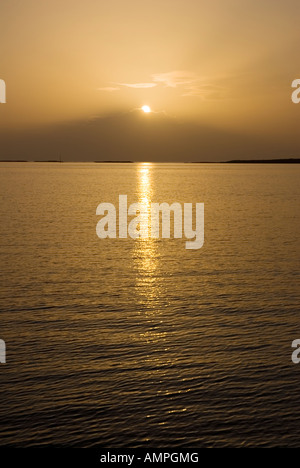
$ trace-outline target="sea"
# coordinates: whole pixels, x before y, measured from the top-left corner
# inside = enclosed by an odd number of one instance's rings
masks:
[[[294,164],[75,163],[34,162],[20,163],[2,162],[0,166],[0,338],[6,342],[6,364],[0,364],[0,446],[17,447],[203,448],[210,447],[298,447],[300,436],[299,365],[292,363],[293,341],[300,338],[299,234],[300,166]],[[204,246],[192,251],[185,248],[186,238],[101,239],[96,235],[97,205],[107,202],[118,206],[119,195],[127,195],[129,203],[204,203]]]

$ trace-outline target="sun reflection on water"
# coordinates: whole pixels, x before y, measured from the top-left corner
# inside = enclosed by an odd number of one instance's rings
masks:
[[[153,200],[152,173],[152,163],[143,163],[138,166],[138,174],[137,172],[138,180],[137,184],[138,190],[138,200],[143,206],[143,210],[147,217],[148,223],[148,231],[150,235],[150,212],[151,203]],[[145,238],[139,238],[136,246],[138,255],[141,260],[140,269],[143,272],[154,272],[156,268],[157,252],[155,240],[149,236]]]
[[[164,379],[165,369],[172,365],[171,359],[168,357],[169,349],[168,343],[169,337],[168,328],[166,324],[166,313],[168,304],[162,269],[160,245],[159,240],[149,237],[143,238],[139,238],[135,240],[134,256],[134,263],[136,275],[135,280],[135,296],[140,309],[139,314],[139,322],[142,327],[141,331],[135,338],[140,345],[148,347],[148,352],[144,357],[144,366],[149,369],[148,372],[153,375],[153,379]],[[143,163],[138,165],[137,172],[137,189],[138,201],[143,204],[143,211],[147,213],[149,233],[151,224],[150,213],[151,204],[155,195],[153,183],[153,168],[151,163]]]
[[[157,311],[159,304],[159,299],[161,291],[161,287],[159,279],[159,266],[160,262],[158,248],[158,241],[150,236],[136,239],[134,252],[135,264],[137,270],[136,283],[137,293],[141,304],[149,313]],[[153,189],[152,174],[153,168],[151,163],[140,163],[137,169],[137,183],[138,201],[143,204],[143,211],[146,215],[148,220],[148,228],[150,234],[150,208],[153,201]]]

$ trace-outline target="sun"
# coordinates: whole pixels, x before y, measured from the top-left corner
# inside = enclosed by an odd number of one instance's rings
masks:
[[[145,105],[141,107],[141,110],[145,113],[149,113],[151,112],[151,108],[147,105]]]

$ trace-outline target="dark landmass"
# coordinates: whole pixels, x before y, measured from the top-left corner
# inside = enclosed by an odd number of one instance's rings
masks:
[[[289,158],[287,159],[276,159],[256,160],[235,160],[225,161],[225,163],[241,163],[246,164],[244,163],[253,164],[269,164],[267,163],[276,164],[298,164],[300,163],[300,159],[294,158]]]
[[[300,164],[300,158],[288,158],[286,159],[274,159],[252,160],[240,160],[218,161],[187,161],[183,163],[187,164],[233,164]],[[22,159],[0,159],[0,162],[16,162],[21,163],[25,162],[48,163],[61,163],[64,161],[58,160],[35,160],[31,161]],[[121,164],[135,163],[135,161],[129,160],[98,160],[94,161],[79,161],[84,162],[90,163],[91,162],[98,163],[114,163],[118,164],[123,163]],[[177,161],[168,161],[175,163]],[[75,161],[67,161],[70,162],[77,162]],[[167,161],[161,161],[164,162],[169,162]]]
[[[134,161],[126,160],[102,160],[104,161],[97,160],[99,161],[94,161],[94,163],[134,163]]]
[[[266,164],[298,164],[300,163],[300,159],[298,158],[287,158],[285,159],[273,159],[251,160],[240,160],[218,161],[189,161],[184,163],[189,164],[221,164],[239,164],[237,163],[244,164],[259,164],[257,163]]]
[[[0,162],[29,162],[46,163],[59,163],[63,161],[57,160],[35,160],[31,161],[27,160],[19,160],[13,159],[5,160],[1,159]]]

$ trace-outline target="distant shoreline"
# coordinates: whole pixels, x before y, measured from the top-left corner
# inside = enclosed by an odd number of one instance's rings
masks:
[[[288,158],[286,159],[273,159],[251,160],[240,160],[218,161],[159,161],[151,161],[149,162],[157,163],[172,164],[176,163],[191,164],[300,164],[300,158]],[[144,161],[119,160],[87,161],[71,161],[49,160],[32,160],[14,159],[10,160],[4,159],[0,159],[0,162],[6,163],[10,162],[19,163],[85,163],[120,164],[125,164],[144,163]]]
[[[102,161],[99,160],[95,161],[92,162],[96,163],[134,163],[134,161],[128,160],[121,161],[117,160],[106,160]]]
[[[300,163],[300,159],[294,158],[289,158],[287,159],[281,159],[253,160],[232,160],[224,162],[226,163],[232,163],[236,164],[237,163],[256,164],[271,164],[269,163],[276,164],[298,164]]]
[[[251,160],[238,160],[220,161],[214,162],[216,161],[190,161],[187,163],[192,164],[208,164],[212,163],[223,164],[298,164],[300,163],[300,159],[298,158],[288,158],[286,159],[273,159]]]

